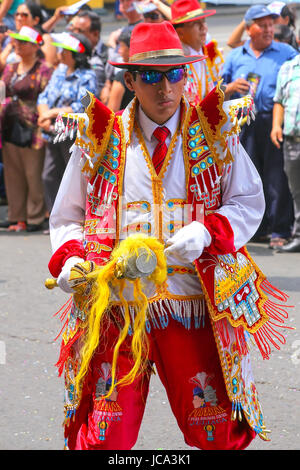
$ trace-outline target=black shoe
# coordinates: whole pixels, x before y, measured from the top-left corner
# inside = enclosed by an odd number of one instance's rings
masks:
[[[6,206],[8,205],[6,197],[0,197],[0,206]]]
[[[255,235],[251,238],[250,242],[253,243],[269,243],[271,236],[272,235]]]
[[[293,253],[300,252],[300,239],[298,238],[294,238],[289,242],[276,250],[277,251],[280,253]]]
[[[0,224],[0,228],[7,228],[11,225],[15,225],[17,224],[16,220],[15,222],[11,222],[6,220],[7,221],[1,221]]]
[[[41,224],[27,224],[27,226],[26,231],[28,232],[32,232],[41,231],[43,229],[43,225]]]

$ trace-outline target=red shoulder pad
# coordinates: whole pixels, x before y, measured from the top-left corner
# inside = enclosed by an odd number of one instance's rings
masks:
[[[223,110],[224,94],[218,85],[200,102],[199,106],[207,121],[213,134],[216,134],[216,132],[224,122],[226,122],[227,118]]]
[[[213,40],[211,41],[205,45],[205,56],[206,54],[212,63],[217,56],[218,56],[217,43],[215,40]]]

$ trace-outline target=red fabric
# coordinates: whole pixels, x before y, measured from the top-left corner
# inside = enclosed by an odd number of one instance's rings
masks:
[[[224,118],[221,114],[220,109],[222,109],[223,99],[221,95],[217,91],[216,87],[208,93],[204,98],[199,105],[207,120],[213,135],[215,135],[220,124]]]
[[[171,4],[171,9],[172,23],[179,23],[179,24],[187,22],[193,21],[210,16],[216,13],[216,10],[201,10],[201,6],[197,0],[177,0]],[[191,15],[194,10],[196,12],[192,17],[190,16],[182,20],[187,14]]]
[[[192,326],[189,330],[169,315],[167,328],[151,329],[149,336],[150,342],[150,360],[155,363],[157,371],[166,391],[173,412],[186,441],[190,445],[205,450],[219,449],[224,450],[240,450],[248,446],[256,434],[244,419],[231,421],[232,406],[227,395],[213,333],[207,315],[204,326],[196,329]],[[130,386],[118,387],[113,408],[120,411],[107,420],[105,431],[100,439],[104,413],[96,410],[100,403],[95,400],[95,391],[102,364],[112,360],[112,349],[119,332],[117,325],[111,322],[108,327],[91,364],[90,372],[84,388],[84,395],[80,406],[66,433],[69,450],[128,450],[133,447],[137,439],[145,407],[149,384],[149,372],[138,377]],[[215,392],[216,403],[207,401],[199,407],[197,384],[192,380],[202,371],[210,377],[209,384]],[[118,379],[132,366],[129,360],[130,337],[121,349],[118,365]],[[203,418],[194,417],[200,412]],[[212,423],[212,429],[207,428],[208,423]],[[110,408],[110,402],[103,405]]]
[[[90,111],[90,115],[91,131],[94,137],[97,141],[97,143],[100,148],[104,137],[105,137],[110,120],[114,118],[114,113],[107,107],[98,99],[93,95],[93,98],[89,106],[91,107]]]
[[[157,175],[160,171],[167,153],[167,147],[165,143],[165,141],[168,136],[170,132],[168,128],[164,126],[160,127],[157,127],[153,133],[153,134],[158,141],[158,143],[154,151],[152,158],[153,164],[155,168]]]
[[[76,256],[85,259],[85,251],[81,241],[74,239],[69,241],[68,241],[61,246],[52,256],[48,264],[48,268],[53,277],[57,278],[61,271],[64,264],[69,257]]]
[[[231,225],[226,217],[218,213],[214,213],[206,216],[204,220],[204,224],[208,231],[209,231],[212,239],[210,246],[205,250],[212,254],[225,254],[235,252],[236,250],[234,246],[234,234]]]
[[[217,56],[217,46],[215,41],[213,40],[211,41],[205,45],[205,54],[206,54],[212,63]]]

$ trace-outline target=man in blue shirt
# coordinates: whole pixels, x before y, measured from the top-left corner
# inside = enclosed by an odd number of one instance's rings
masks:
[[[286,242],[290,235],[293,222],[293,207],[292,200],[283,166],[283,157],[282,150],[275,147],[270,138],[270,134],[272,127],[272,119],[273,99],[275,92],[277,75],[282,64],[296,56],[298,52],[288,44],[273,41],[274,33],[274,15],[265,5],[255,5],[247,10],[244,18],[247,25],[247,31],[250,38],[244,45],[236,48],[226,58],[222,75],[226,89],[225,93],[226,97],[232,99],[241,95],[250,93],[254,98],[257,113],[255,121],[249,126],[244,127],[241,134],[241,141],[259,172],[263,182],[266,202],[266,209],[264,218],[255,236],[256,241],[265,241],[271,234],[270,248],[276,248]]]

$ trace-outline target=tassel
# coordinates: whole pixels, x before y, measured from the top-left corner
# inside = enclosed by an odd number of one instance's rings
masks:
[[[72,337],[74,338],[69,339],[67,343],[62,342],[61,346],[60,353],[57,363],[55,365],[58,369],[58,376],[60,377],[62,374],[64,367],[64,365],[66,361],[69,356],[69,353],[72,346],[83,333],[85,331],[82,329],[78,329],[77,333]]]
[[[239,326],[235,328],[234,329],[235,336],[236,342],[236,344],[240,354],[245,356],[249,352],[247,343],[245,338],[243,326]]]
[[[226,318],[224,318],[216,322],[216,327],[217,329],[224,348],[227,348],[230,344],[230,338],[227,327],[227,322]]]
[[[285,293],[280,290],[274,286],[266,279],[261,283],[260,287],[266,294],[271,295],[281,302],[285,302],[288,300],[289,296]]]
[[[62,311],[60,318],[62,320],[64,319],[66,315],[69,311],[72,305],[73,297],[72,295],[67,301],[53,316],[54,317],[56,316]],[[64,309],[66,310],[63,310]]]

